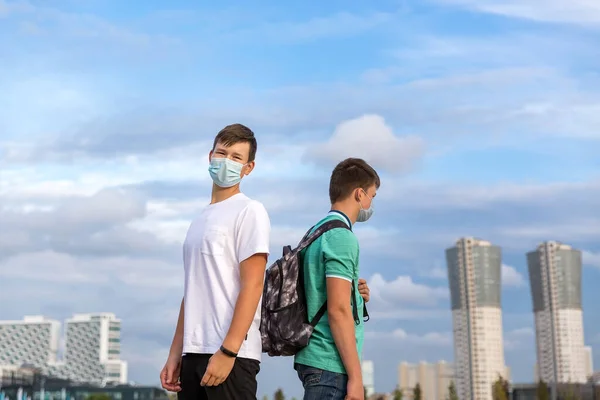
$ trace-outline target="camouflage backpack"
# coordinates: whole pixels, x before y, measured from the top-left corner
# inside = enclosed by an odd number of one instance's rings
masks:
[[[297,247],[293,249],[289,246],[283,247],[283,256],[277,260],[267,269],[266,274],[262,300],[262,311],[260,328],[262,341],[262,351],[270,356],[292,356],[307,345],[315,326],[327,310],[326,302],[322,306],[312,320],[308,322],[308,318],[303,279],[303,260],[300,253],[325,232],[335,228],[348,228],[345,222],[335,219],[326,222],[311,233],[314,227],[308,231]]]

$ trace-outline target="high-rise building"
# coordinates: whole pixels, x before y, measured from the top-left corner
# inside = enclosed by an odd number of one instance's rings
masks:
[[[19,367],[24,364],[28,364],[41,368],[56,361],[60,337],[60,322],[45,318],[42,316],[26,316],[23,320],[9,321],[0,321],[0,366],[10,366]]]
[[[375,393],[374,382],[374,365],[373,361],[365,360],[361,363],[362,370],[363,384],[366,391],[367,396],[371,396]]]
[[[535,251],[527,253],[527,258],[536,330],[537,362],[539,378],[546,382],[571,383],[582,383],[586,381],[586,371],[581,293],[582,263],[581,252],[565,244],[549,240],[539,245]]]
[[[455,246],[446,250],[446,255],[453,321],[454,349],[455,358],[454,365],[455,379],[458,395],[461,400],[492,400],[492,385],[500,375],[506,379],[507,371],[504,360],[501,302],[501,248],[486,241],[469,237],[459,239]]]
[[[73,380],[73,381],[99,384],[127,382],[127,363],[120,359],[120,321],[112,313],[102,313],[98,314],[76,314],[66,322],[64,359],[59,362],[57,357],[60,338],[60,322],[39,316],[26,317],[21,321],[0,321],[0,367],[20,367],[25,364],[40,368],[50,375]]]
[[[66,321],[65,352],[65,375],[69,378],[77,381],[111,383],[125,383],[127,379],[127,365],[125,361],[120,360],[120,335],[121,323],[113,313],[101,313],[97,314],[76,314]]]
[[[586,367],[585,371],[585,375],[587,379],[588,379],[593,376],[594,372],[593,365],[593,356],[592,347],[590,346],[585,346],[584,349],[584,355],[585,367]]]
[[[413,390],[418,383],[421,388],[422,400],[446,400],[450,383],[454,380],[453,366],[444,361],[440,361],[432,364],[424,362],[417,364],[409,364],[403,361],[399,366],[398,375],[398,388],[403,392],[403,399],[413,400]]]

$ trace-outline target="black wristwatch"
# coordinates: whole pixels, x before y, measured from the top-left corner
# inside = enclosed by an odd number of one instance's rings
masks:
[[[234,358],[236,358],[238,354],[227,349],[221,345],[220,347],[220,351],[227,356]]]

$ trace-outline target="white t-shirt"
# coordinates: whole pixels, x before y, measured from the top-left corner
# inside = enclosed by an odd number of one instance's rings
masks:
[[[240,193],[223,201],[208,205],[190,225],[183,247],[183,253],[185,276],[183,353],[206,353],[213,354],[219,350],[229,330],[240,289],[240,263],[256,253],[269,253],[270,221],[266,210],[261,203]],[[261,360],[262,344],[259,330],[260,324],[261,310],[259,302],[251,327],[238,353],[239,357]]]

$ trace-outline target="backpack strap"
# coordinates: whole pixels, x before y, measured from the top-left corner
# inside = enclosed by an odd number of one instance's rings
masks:
[[[327,301],[324,302],[324,303],[318,311],[310,322],[310,325],[314,328],[317,324],[319,321],[324,315],[327,310]]]
[[[353,316],[355,325],[360,325],[360,320],[358,315],[358,311],[356,303],[356,294],[354,286],[354,279],[351,284],[352,284],[352,288],[351,293],[353,298],[352,300],[353,312]],[[314,328],[319,321],[323,316],[327,310],[327,299],[321,307],[310,322],[310,325]],[[367,322],[370,318],[369,314],[367,310],[366,303],[363,303],[363,316],[364,322]]]
[[[350,229],[345,222],[338,219],[334,219],[326,222],[317,228],[311,233],[314,227],[310,229],[301,241],[296,250],[298,253],[300,252],[309,246],[318,238],[323,234],[328,231],[332,229],[339,228],[343,228]]]

